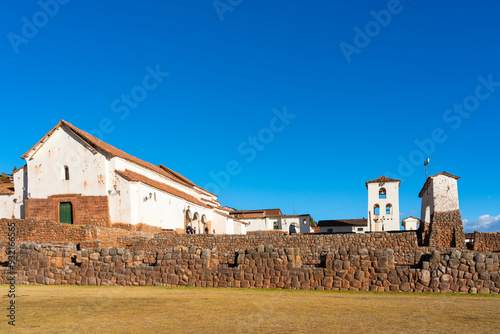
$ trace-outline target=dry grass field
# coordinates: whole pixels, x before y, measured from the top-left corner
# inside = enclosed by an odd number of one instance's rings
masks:
[[[373,293],[354,293],[317,291],[237,289],[94,287],[60,286],[17,286],[17,317],[15,330],[7,325],[6,308],[1,307],[5,315],[1,315],[0,332],[39,333],[238,333],[355,333],[361,332],[378,333],[500,333],[500,296],[435,294]],[[2,293],[2,305],[8,306],[7,295]],[[7,290],[7,286],[0,286],[0,290]]]

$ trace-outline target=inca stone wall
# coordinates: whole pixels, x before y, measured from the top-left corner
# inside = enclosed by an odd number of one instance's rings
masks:
[[[303,234],[285,235],[279,234],[237,235],[171,235],[156,235],[152,239],[137,237],[119,237],[119,246],[132,251],[140,250],[153,251],[160,249],[167,249],[177,246],[189,247],[193,246],[210,249],[216,248],[219,253],[234,253],[238,250],[261,245],[271,245],[275,248],[298,248],[304,263],[311,264],[319,263],[320,254],[325,251],[333,251],[342,248],[348,249],[353,248],[380,249],[391,248],[397,253],[404,250],[416,250],[418,247],[416,231],[397,233],[381,232],[362,234],[332,234],[328,235],[312,234]]]
[[[391,248],[397,253],[401,250],[414,250],[418,248],[416,232],[405,232],[397,233],[381,232],[365,234],[344,234],[322,235],[318,234],[300,235],[267,234],[243,235],[201,235],[173,234],[169,232],[155,233],[162,229],[145,226],[141,227],[135,226],[139,231],[135,230],[129,225],[118,225],[124,228],[111,228],[87,225],[79,226],[47,221],[0,219],[0,241],[7,241],[8,222],[15,222],[18,242],[28,242],[28,241],[63,244],[71,243],[78,244],[80,248],[113,247],[119,247],[134,251],[149,251],[154,252],[159,249],[168,249],[177,246],[194,246],[209,249],[216,248],[218,252],[222,254],[226,253],[233,254],[240,249],[245,249],[250,246],[254,247],[264,244],[269,244],[276,248],[298,248],[304,263],[317,264],[321,253],[326,250],[337,250],[341,248],[355,248],[380,249]]]
[[[481,233],[475,230],[474,235],[474,240],[473,249],[476,251],[499,252],[500,252],[500,232]]]
[[[465,239],[465,235],[461,215],[459,210],[453,210],[455,211],[439,212],[435,212],[431,217],[431,222],[426,231],[424,228],[423,240],[428,240],[428,244],[424,243],[426,245],[433,247],[449,247],[466,248]]]
[[[398,263],[393,250],[341,249],[322,253],[319,265],[304,265],[297,248],[275,248],[271,245],[250,247],[232,254],[223,255],[215,251],[194,246],[189,247],[177,247],[153,252],[141,251],[131,251],[121,248],[99,248],[78,250],[76,246],[57,246],[45,244],[22,243],[17,246],[16,277],[18,284],[79,285],[175,286],[265,288],[371,291],[433,292],[498,293],[500,289],[499,259],[497,254],[453,250],[441,253],[437,249],[426,251],[415,250],[402,252],[402,257],[407,261]],[[6,283],[7,269],[3,267],[0,271],[0,283]],[[6,262],[6,250],[3,244],[0,248],[0,262]],[[231,257],[234,263],[230,265],[224,257]]]
[[[71,225],[50,221],[46,221],[11,219],[0,219],[0,242],[6,242],[9,228],[8,224],[12,222],[16,227],[16,240],[19,242],[32,241],[37,242],[60,243],[92,243],[98,241],[103,245],[108,246],[116,246],[118,242],[118,238],[124,236],[131,236],[152,237],[159,229],[153,231],[149,230],[143,231],[136,231],[129,229],[109,228],[90,225]]]

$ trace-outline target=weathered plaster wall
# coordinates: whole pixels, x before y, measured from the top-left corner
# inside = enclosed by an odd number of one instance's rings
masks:
[[[95,154],[84,145],[82,141],[71,132],[63,127],[56,130],[39,150],[27,158],[27,167],[29,177],[27,190],[29,198],[46,198],[53,195],[68,194],[80,194],[86,196],[107,196],[106,179],[106,159],[104,155],[100,154]],[[65,180],[64,166],[68,166],[69,170],[69,180]]]
[[[246,222],[250,224],[248,225],[247,226],[247,231],[250,232],[254,231],[271,230],[273,229],[273,225],[272,225],[274,221],[278,221],[278,219],[274,219],[272,223],[270,220],[266,218],[241,218],[241,220]]]
[[[0,194],[0,217],[7,218],[13,218],[14,216],[14,203],[13,201],[15,197],[14,194],[10,195],[6,194]]]
[[[434,199],[434,211],[445,212],[459,210],[458,189],[457,184],[457,180],[453,178],[443,175],[439,175],[434,178],[432,183]]]

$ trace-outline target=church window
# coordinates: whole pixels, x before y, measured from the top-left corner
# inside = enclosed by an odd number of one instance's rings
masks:
[[[381,188],[379,191],[379,199],[386,199],[386,190],[385,188]]]
[[[386,207],[386,215],[390,215],[392,210],[391,211],[392,207],[389,203]]]
[[[64,176],[65,178],[63,179],[68,180],[70,179],[69,172],[69,168],[68,166],[64,166]]]
[[[374,215],[378,216],[379,214],[380,216],[380,208],[378,204],[377,203],[374,207]]]

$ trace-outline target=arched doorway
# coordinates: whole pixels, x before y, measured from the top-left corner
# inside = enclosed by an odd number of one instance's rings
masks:
[[[184,229],[186,232],[187,234],[188,227],[193,227],[192,222],[192,214],[190,210],[188,208],[185,213],[185,224]]]
[[[193,229],[195,229],[195,234],[201,234],[201,225],[200,216],[196,211],[193,215],[192,224]]]
[[[201,226],[202,230],[199,232],[203,234],[208,234],[210,233],[209,228],[207,221],[206,215],[203,214],[201,218]]]

